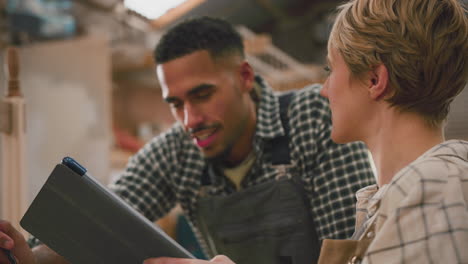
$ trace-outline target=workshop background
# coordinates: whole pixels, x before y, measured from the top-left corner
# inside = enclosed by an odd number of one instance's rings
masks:
[[[26,102],[26,139],[27,188],[26,199],[29,203],[37,193],[53,168],[65,156],[71,156],[87,167],[91,174],[103,183],[107,183],[124,168],[129,157],[149,139],[171,125],[173,120],[166,104],[162,101],[152,59],[153,48],[166,29],[179,21],[193,16],[206,15],[224,18],[236,25],[245,39],[248,59],[258,73],[264,76],[274,89],[283,90],[300,88],[310,83],[323,82],[325,78],[323,67],[328,36],[332,21],[332,10],[343,1],[329,0],[198,0],[176,1],[71,0],[0,0],[0,62],[4,64],[7,46],[18,46],[20,62],[20,83]],[[468,140],[468,88],[453,103],[446,130],[446,138],[459,138]],[[6,93],[7,76],[3,68],[0,72],[0,98]],[[151,4],[138,12],[136,2]],[[168,10],[159,8],[168,4],[177,5]]]

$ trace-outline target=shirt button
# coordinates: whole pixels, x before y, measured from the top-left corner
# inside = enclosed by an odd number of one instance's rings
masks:
[[[369,231],[366,235],[367,238],[373,238],[374,236],[374,232],[373,231]]]

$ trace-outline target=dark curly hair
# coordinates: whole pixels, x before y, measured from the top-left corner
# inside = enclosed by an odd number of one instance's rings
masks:
[[[208,51],[213,58],[216,59],[226,55],[236,54],[244,57],[244,48],[241,36],[231,24],[224,20],[217,18],[205,17],[192,18],[178,24],[165,33],[157,45],[154,51],[154,59],[157,64],[161,64],[197,51],[204,50]]]

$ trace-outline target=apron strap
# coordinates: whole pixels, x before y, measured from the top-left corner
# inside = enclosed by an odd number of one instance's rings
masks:
[[[366,226],[364,231],[361,235],[358,240],[351,240],[353,239],[344,240],[326,239],[323,241],[319,259],[318,264],[343,264],[341,263],[356,264],[360,263],[365,256],[368,248],[375,236],[377,214],[369,219]]]
[[[288,110],[291,100],[296,93],[293,91],[289,91],[279,95],[279,99],[280,117],[283,128],[285,133],[281,136],[271,139],[268,143],[268,150],[271,154],[272,165],[289,165],[291,160],[290,159],[289,136],[290,127],[289,125]]]

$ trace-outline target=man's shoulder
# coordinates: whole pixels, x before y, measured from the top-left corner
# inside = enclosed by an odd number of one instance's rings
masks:
[[[327,104],[328,100],[322,96],[320,94],[320,90],[322,89],[322,85],[317,83],[313,84],[311,84],[302,88],[294,90],[295,94],[296,94],[296,98],[300,99],[299,102],[305,102],[309,100],[321,102],[323,102]]]
[[[331,115],[328,100],[319,94],[322,87],[322,85],[318,84],[313,84],[294,91],[294,96],[291,101],[289,109],[289,114],[290,121],[293,126],[303,124],[307,126],[311,125],[316,126],[320,124],[331,124]]]
[[[320,95],[320,91],[322,88],[322,84],[314,84],[307,86],[300,89],[294,90],[294,94],[293,98],[291,102],[291,110],[302,111],[301,112],[314,110],[315,111],[320,111],[324,114],[328,114],[329,110],[329,104],[327,99]]]
[[[300,88],[282,91],[273,91],[273,94],[278,97],[282,96],[284,94],[293,93],[294,97],[295,98],[299,98],[313,100],[323,101],[327,101],[327,99],[320,95],[320,91],[322,88],[322,84],[316,83],[314,83]]]

